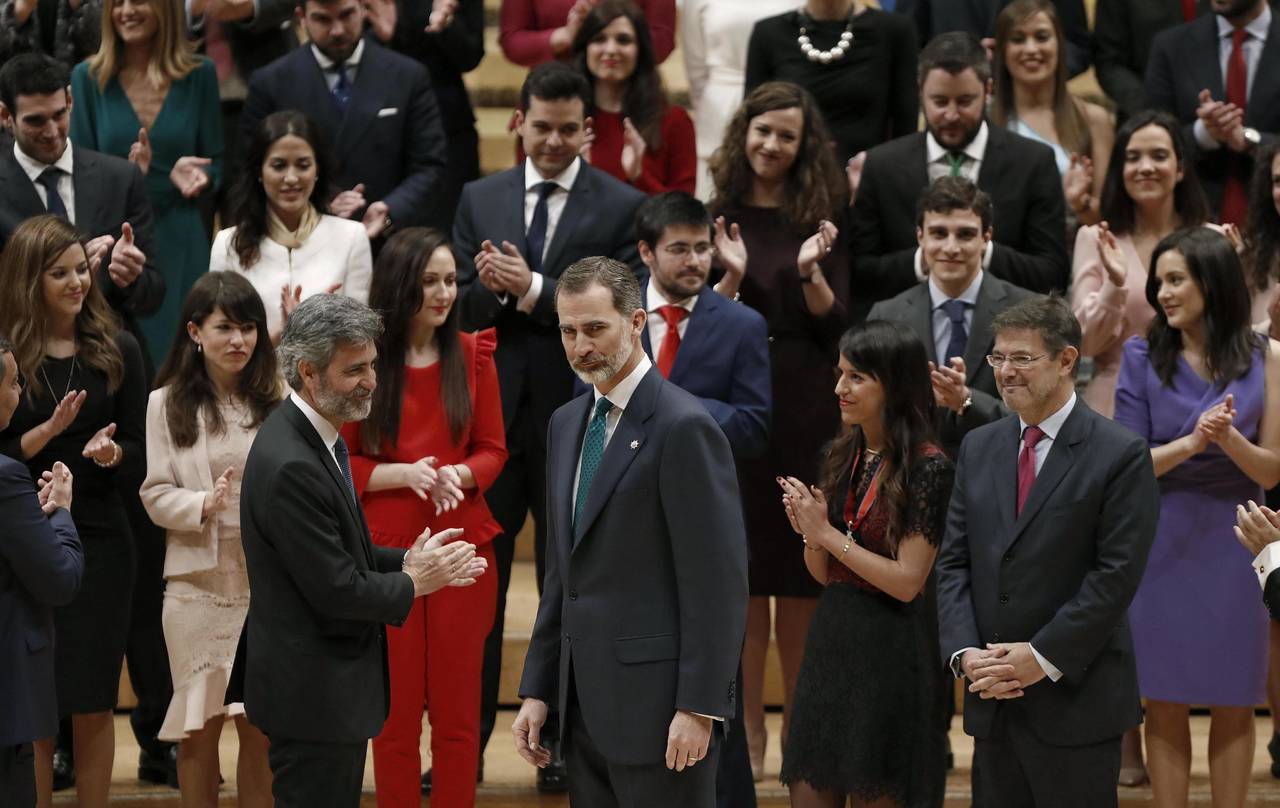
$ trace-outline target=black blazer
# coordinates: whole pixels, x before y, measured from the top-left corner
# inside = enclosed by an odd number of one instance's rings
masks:
[[[68,604],[80,588],[84,559],[80,540],[70,513],[63,508],[46,517],[39,507],[34,482],[25,464],[0,454],[0,519],[5,527],[0,545],[0,669],[0,740],[0,745],[8,747],[57,734],[58,712],[54,681],[54,608]]]
[[[971,392],[972,404],[961,417],[948,408],[941,411],[940,438],[949,457],[956,458],[961,440],[969,431],[1008,415],[1009,411],[1000,399],[993,372],[986,360],[995,340],[990,324],[997,313],[1035,295],[985,272],[972,318],[964,359],[966,370],[966,383]],[[910,327],[923,342],[930,361],[937,362],[933,328],[933,312],[928,283],[920,283],[890,300],[875,303],[867,318],[896,321]]]
[[[440,33],[429,33],[424,30],[429,20],[432,5],[405,0],[396,0],[398,19],[389,47],[424,64],[428,70],[440,110],[444,131],[448,134],[474,129],[476,119],[468,92],[463,81],[464,74],[478,67],[484,56],[484,0],[460,0],[453,21]]]
[[[445,141],[439,109],[427,70],[422,65],[377,43],[373,37],[366,36],[347,111],[341,114],[311,47],[300,47],[254,73],[241,117],[241,136],[247,141],[261,120],[277,110],[296,109],[306,114],[327,134],[338,164],[336,175],[330,179],[337,190],[348,190],[358,183],[365,184],[364,197],[371,202],[386,201],[393,223],[398,227],[420,224],[444,172]]]
[[[247,458],[242,486],[241,529],[252,597],[226,700],[244,702],[250,721],[266,734],[313,742],[344,743],[363,742],[379,733],[388,713],[390,698],[384,623],[401,624],[415,599],[413,583],[400,569],[405,551],[372,545],[362,511],[347,487],[330,452],[302,411],[290,400],[284,400],[262,425]]]
[[[1269,574],[1264,583],[1264,602],[1272,619],[1275,620],[1280,620],[1280,576]]]
[[[103,235],[120,236],[122,223],[129,222],[134,230],[136,246],[148,257],[143,272],[129,287],[122,289],[115,284],[108,271],[110,255],[105,256],[95,279],[110,305],[122,315],[127,328],[142,342],[134,318],[155,313],[163,301],[165,281],[160,268],[155,265],[155,244],[153,211],[145,190],[143,175],[135,165],[121,158],[74,145],[72,170],[76,226],[87,240]],[[0,151],[0,249],[19,225],[28,218],[48,212],[10,147]]]
[[[1097,0],[1093,41],[1095,66],[1098,81],[1104,91],[1117,105],[1121,120],[1148,107],[1144,78],[1155,36],[1160,32],[1185,22],[1181,0]],[[1197,0],[1197,12],[1200,16],[1210,11],[1210,0]]]
[[[1213,209],[1218,211],[1228,176],[1238,176],[1248,188],[1253,168],[1253,159],[1246,155],[1238,155],[1225,147],[1205,152],[1198,148],[1193,132],[1200,91],[1207,88],[1215,99],[1225,100],[1225,80],[1221,69],[1217,31],[1217,15],[1209,14],[1165,31],[1155,37],[1146,76],[1146,93],[1151,106],[1172,112],[1183,123],[1187,145],[1193,150],[1197,172]],[[1265,145],[1275,141],[1280,134],[1280,13],[1274,10],[1271,25],[1249,92],[1243,125],[1259,130]]]
[[[746,537],[732,452],[724,435],[698,399],[663,379],[652,367],[639,384],[608,443],[577,525],[571,526],[575,475],[594,395],[587,392],[557,410],[550,424],[547,463],[547,572],[518,693],[556,705],[564,715],[571,666],[581,715],[594,743],[610,764],[651,765],[664,760],[669,725],[677,709],[728,719],[735,713],[735,676],[744,633],[747,601]]]
[[[1065,240],[1065,204],[1060,177],[1051,148],[988,123],[989,140],[976,184],[992,197],[994,208],[994,239],[996,244],[989,269],[990,274],[1031,291],[1065,290],[1070,279]],[[916,208],[918,198],[928,185],[925,132],[904,136],[869,150],[854,208],[851,241],[855,298],[865,301],[853,320],[861,320],[871,303],[893,297],[917,284],[913,261],[917,247]]]
[[[584,162],[572,189],[542,264],[544,279],[539,299],[530,314],[517,311],[517,301],[511,296],[501,299],[477,281],[474,258],[486,238],[500,247],[504,240],[526,251],[524,216],[524,164],[465,185],[455,219],[453,237],[459,295],[460,325],[467,331],[496,327],[499,337],[495,358],[499,377],[505,424],[509,429],[522,405],[530,406],[539,436],[554,410],[572,397],[573,378],[560,341],[555,306],[556,279],[573,262],[589,256],[609,256],[632,266],[639,273],[640,266],[633,225],[635,211],[646,195]]]
[[[942,660],[947,664],[955,652],[968,647],[984,648],[987,642],[1028,642],[1065,675],[1057,683],[1045,678],[1014,702],[986,700],[965,692],[964,731],[977,738],[987,738],[997,709],[1021,709],[1037,738],[1050,745],[1086,745],[1113,738],[1142,721],[1133,648],[1126,612],[1142,577],[1157,522],[1160,497],[1146,440],[1091,410],[1078,398],[1040,470],[1021,515],[1015,517],[1017,460],[1021,428],[1016,414],[974,430],[962,442],[949,510],[946,535],[936,563]]]

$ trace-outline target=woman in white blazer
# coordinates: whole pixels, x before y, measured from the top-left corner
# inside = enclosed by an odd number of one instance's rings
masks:
[[[237,273],[210,273],[195,283],[183,306],[180,326],[148,402],[146,425],[147,475],[139,493],[151,520],[166,531],[165,588],[162,622],[173,679],[173,697],[158,737],[178,743],[178,771],[183,804],[216,804],[219,780],[218,741],[225,718],[234,715],[239,737],[238,792],[241,806],[271,805],[271,779],[265,737],[245,720],[243,704],[223,705],[238,640],[249,605],[249,586],[239,527],[239,490],[244,464],[257,429],[283,395],[272,346],[266,335],[266,311],[254,286]]]
[[[373,269],[369,241],[362,223],[326,214],[331,161],[317,126],[299,111],[281,111],[264,118],[247,146],[242,172],[233,191],[238,218],[235,225],[217,233],[210,257],[210,271],[235,270],[248,278],[262,299],[267,315],[267,331],[274,346],[279,340],[290,312],[302,300],[317,293],[340,293],[366,303]]]

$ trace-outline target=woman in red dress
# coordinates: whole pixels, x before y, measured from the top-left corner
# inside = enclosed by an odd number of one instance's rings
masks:
[[[448,240],[441,232],[424,228],[407,228],[389,239],[376,262],[369,305],[384,314],[385,331],[378,345],[378,382],[369,419],[346,425],[342,433],[351,448],[352,473],[375,544],[408,548],[424,529],[460,528],[493,569],[491,539],[501,531],[481,495],[496,478],[507,457],[494,353],[497,341],[492,330],[466,335],[457,330],[455,266]],[[432,806],[442,808],[473,805],[479,756],[480,683],[484,641],[495,617],[497,577],[488,573],[466,588],[447,588],[417,600],[401,628],[388,627],[391,711],[380,735],[372,741],[378,806],[419,806],[421,711],[424,701],[430,722],[434,776]]]

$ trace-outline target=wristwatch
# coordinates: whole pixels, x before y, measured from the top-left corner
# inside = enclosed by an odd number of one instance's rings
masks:
[[[971,393],[967,393],[966,398],[957,413],[959,416],[963,416],[971,406],[973,402]]]
[[[1252,151],[1261,145],[1261,135],[1257,129],[1250,127],[1243,127],[1242,132],[1244,138],[1247,144],[1247,150]]]

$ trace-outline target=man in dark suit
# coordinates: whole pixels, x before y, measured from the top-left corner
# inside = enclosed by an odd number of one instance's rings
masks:
[[[1121,735],[1141,722],[1137,677],[1126,611],[1141,579],[1156,526],[1160,497],[1146,441],[1110,420],[1091,411],[1073,392],[1082,331],[1066,303],[1059,297],[1036,297],[1004,310],[992,321],[995,340],[991,356],[1000,393],[1013,415],[970,432],[961,445],[945,540],[937,560],[939,623],[942,657],[958,677],[968,678],[963,726],[975,738],[973,789],[975,803],[985,806],[1116,807]]]
[[[984,121],[991,71],[983,48],[971,35],[958,32],[938,35],[920,53],[921,102],[927,131],[904,136],[868,150],[854,207],[850,250],[854,257],[854,285],[863,304],[853,319],[861,320],[872,303],[892,297],[925,279],[916,237],[915,203],[931,181],[947,175],[967,177],[993,199],[996,236],[983,259],[983,269],[1010,283],[1038,292],[1066,289],[1069,277],[1065,238],[1065,203],[1061,181],[1051,149]]]
[[[338,431],[345,422],[367,418],[376,382],[373,366],[381,318],[361,303],[341,295],[317,295],[303,302],[292,314],[278,349],[284,375],[293,392],[263,424],[246,461],[241,508],[242,536],[250,584],[254,592],[228,690],[228,701],[243,701],[250,721],[268,736],[276,806],[358,806],[368,740],[381,731],[390,703],[385,624],[400,624],[416,598],[447,585],[469,585],[486,567],[469,543],[454,540],[463,531],[450,529],[430,537],[425,530],[408,552],[373,545],[352,483],[347,448]]]
[[[523,86],[517,129],[527,159],[519,166],[465,185],[455,220],[454,251],[457,264],[461,325],[467,331],[496,326],[499,338],[496,355],[509,459],[486,499],[504,532],[493,541],[499,579],[497,617],[486,644],[482,701],[481,742],[482,750],[495,724],[504,612],[515,538],[531,511],[534,520],[537,579],[540,587],[544,576],[547,526],[545,491],[546,431],[552,412],[572,397],[573,375],[563,362],[554,305],[557,280],[566,267],[584,256],[607,255],[636,267],[640,264],[633,232],[634,213],[645,196],[578,158],[589,121],[584,114],[592,99],[586,79],[565,64],[548,63],[532,69]],[[539,771],[539,788],[563,791],[563,771],[557,758],[553,765]]]
[[[426,68],[364,36],[365,12],[361,0],[302,0],[296,13],[311,42],[253,73],[241,118],[241,136],[247,139],[262,119],[277,110],[297,109],[312,119],[329,135],[339,167],[332,181],[344,190],[331,202],[330,212],[340,217],[361,219],[371,240],[378,237],[390,226],[420,225],[443,178],[446,149],[440,114]]]
[[[1094,48],[1094,62],[1098,81],[1106,95],[1116,104],[1120,121],[1139,111],[1149,108],[1144,85],[1146,71],[1154,38],[1162,31],[1192,20],[1209,12],[1210,0],[1193,0],[1189,6],[1184,0],[1097,0],[1093,40]]]
[[[61,462],[43,476],[38,496],[27,467],[18,460],[0,455],[0,518],[5,526],[4,540],[0,542],[0,624],[5,627],[0,653],[0,715],[0,804],[14,808],[28,808],[36,803],[36,768],[48,779],[58,718],[54,681],[53,608],[68,604],[79,589],[83,568],[83,551],[69,511],[72,500],[72,475]],[[22,382],[11,344],[0,335],[0,430],[7,426],[22,394]],[[36,765],[32,741],[39,745],[39,761]]]
[[[1184,125],[1187,142],[1195,145],[1194,164],[1219,221],[1243,225],[1247,214],[1247,192],[1253,169],[1253,153],[1280,136],[1280,18],[1264,0],[1210,0],[1213,13],[1160,33],[1153,43],[1146,76],[1146,97],[1151,106],[1172,112]]]
[[[564,351],[576,375],[595,388],[555,411],[549,428],[547,474],[549,536],[547,574],[520,687],[523,703],[512,728],[518,752],[530,763],[542,767],[551,761],[539,734],[553,705],[561,716],[571,804],[579,808],[638,808],[660,805],[688,808],[714,807],[716,764],[722,732],[712,730],[734,714],[735,674],[744,633],[747,600],[746,539],[731,451],[722,431],[698,399],[663,379],[641,348],[647,318],[632,271],[619,261],[597,257],[580,260],[564,272],[557,285],[556,305]]]
[[[1003,8],[1013,0],[898,0],[894,10],[912,17],[916,24],[921,41],[926,41],[937,34],[954,31],[966,32],[985,40],[994,37],[996,19]],[[1090,63],[1090,38],[1087,14],[1082,0],[1052,0],[1062,22],[1067,41],[1066,50],[1069,76],[1075,76],[1086,71]]]

